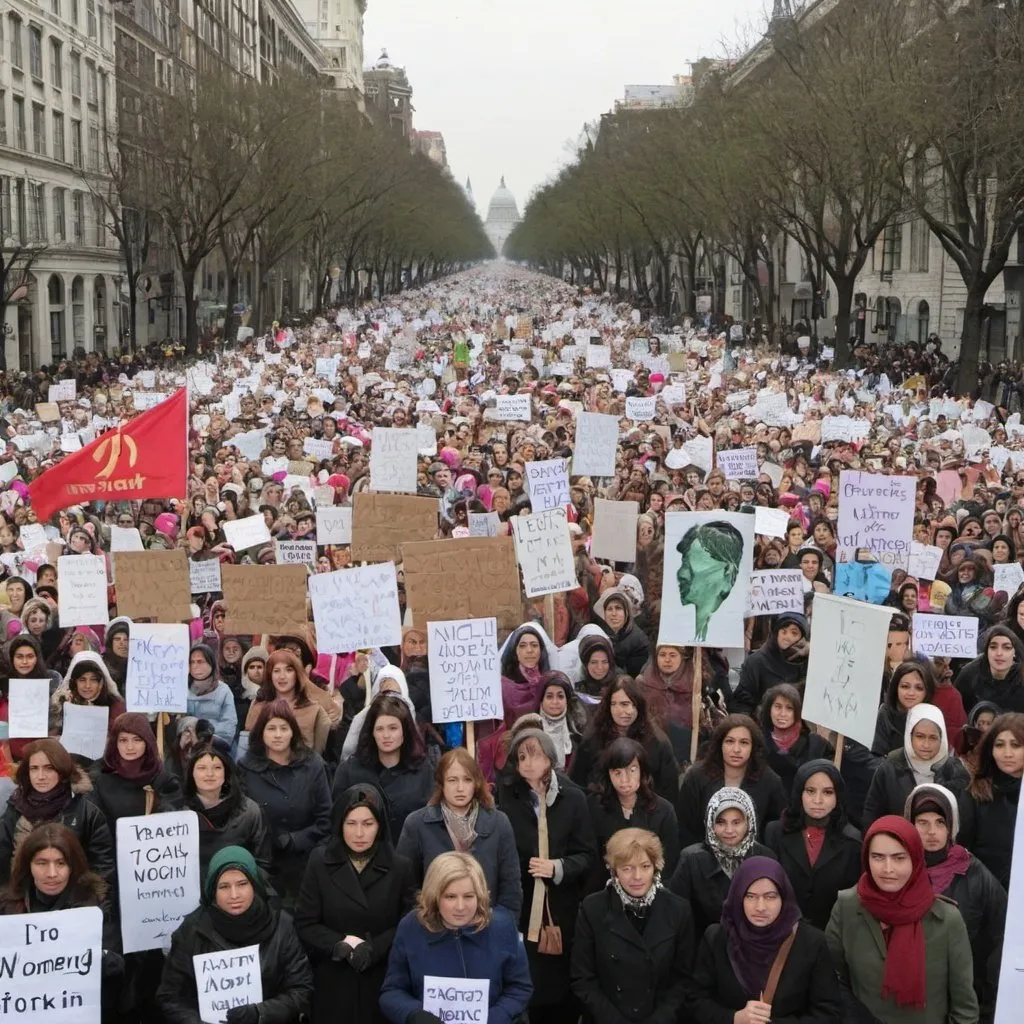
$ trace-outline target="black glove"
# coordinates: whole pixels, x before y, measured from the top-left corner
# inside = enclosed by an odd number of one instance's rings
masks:
[[[440,1018],[435,1015],[424,1010],[419,1010],[411,1013],[406,1020],[406,1024],[441,1024]]]
[[[226,1016],[226,1020],[227,1024],[259,1024],[259,1010],[257,1005],[251,1004],[241,1006],[233,1007],[228,1010]]]
[[[102,955],[101,968],[102,977],[107,978],[112,978],[121,976],[124,972],[125,968],[125,961],[122,955],[114,951],[103,951]]]
[[[349,960],[352,953],[352,947],[344,941],[339,941],[333,946],[331,957],[333,961],[342,962]]]
[[[372,951],[371,944],[367,941],[363,941],[352,950],[349,958],[349,962],[353,969],[359,972],[366,970],[370,965],[372,958]]]
[[[283,852],[289,850],[292,845],[292,836],[288,833],[283,833],[275,837],[274,844],[277,849]]]

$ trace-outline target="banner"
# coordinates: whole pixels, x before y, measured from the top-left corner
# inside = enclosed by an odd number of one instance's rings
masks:
[[[978,653],[979,620],[975,617],[965,616],[949,616],[918,613],[912,617],[912,648],[915,654],[953,658],[975,658]]]
[[[306,582],[308,574],[304,565],[226,565],[221,570],[226,616],[224,628],[226,634],[287,634],[304,636],[307,624],[306,605]]]
[[[418,451],[420,444],[418,430],[410,428],[392,428],[374,427],[372,433],[372,445],[370,453],[370,486],[374,492],[391,492],[415,494],[417,487]]]
[[[79,625],[106,625],[109,621],[106,564],[104,556],[79,554],[60,556],[57,561],[59,588],[59,626],[63,628]]]
[[[594,518],[590,552],[594,559],[604,559],[614,562],[634,562],[636,558],[637,536],[637,520],[639,512],[639,503],[635,501],[613,501],[598,498],[594,500]]]
[[[533,511],[540,511],[564,506],[570,503],[569,487],[568,460],[560,458],[536,462],[525,462],[527,488]]]
[[[609,477],[614,475],[619,433],[619,425],[617,417],[605,414],[581,412],[576,419],[576,438],[572,469],[573,475],[583,475],[595,477]]]
[[[394,562],[376,564],[309,576],[308,583],[317,635],[317,647],[320,652],[334,654],[351,652],[366,648],[401,645],[401,620],[398,597],[397,577]],[[452,552],[450,543],[445,550]]]
[[[492,617],[427,623],[432,721],[436,723],[501,719],[504,715],[496,619]]]
[[[528,598],[574,589],[578,586],[565,509],[562,507],[511,518],[516,544],[517,557],[523,576],[523,585]]]
[[[183,548],[170,551],[117,552],[113,555],[118,613],[134,618],[153,618],[160,622],[187,622],[191,617],[191,587],[188,558]]]
[[[751,580],[748,609],[748,616],[778,615],[787,612],[795,612],[804,615],[804,580],[802,572],[798,570],[767,570],[753,572]]]
[[[188,625],[153,624],[132,622],[129,626],[129,648],[126,681],[126,709],[133,712],[152,713],[169,712],[186,713],[187,707],[188,674],[190,643]]]

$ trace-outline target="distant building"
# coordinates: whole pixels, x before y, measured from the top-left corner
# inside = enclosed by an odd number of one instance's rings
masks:
[[[475,199],[471,182],[471,178],[467,177],[466,183],[464,191],[471,206],[475,209]]]
[[[445,141],[442,133],[435,131],[426,131],[412,130],[412,142],[415,149],[422,153],[443,169],[447,168],[448,164]]]
[[[413,91],[404,69],[393,65],[385,48],[375,65],[365,71],[363,76],[367,111],[374,120],[385,125],[407,138],[411,138],[413,112],[412,97]]]
[[[353,90],[358,96],[358,102],[361,108],[364,90],[363,69],[364,55],[363,40],[364,26],[363,22],[368,0],[293,0],[309,34],[319,45],[324,55],[326,66],[325,72],[335,80],[335,88]]]
[[[506,186],[503,176],[498,187],[491,199],[485,224],[485,230],[498,256],[502,256],[505,243],[521,219],[514,195]]]
[[[675,75],[672,84],[664,85],[625,85],[624,90],[624,99],[616,102],[616,109],[656,109],[688,106],[692,101],[694,90],[693,82],[691,76]]]

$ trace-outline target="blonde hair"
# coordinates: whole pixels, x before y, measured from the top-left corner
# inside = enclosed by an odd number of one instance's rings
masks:
[[[609,870],[613,873],[620,867],[644,856],[650,859],[656,870],[660,872],[664,869],[665,861],[662,843],[656,834],[647,830],[633,827],[620,830],[614,833],[608,841],[605,851],[605,862]]]
[[[433,860],[427,869],[422,887],[417,896],[416,915],[418,920],[429,932],[442,932],[446,926],[440,912],[440,901],[445,890],[453,883],[468,878],[472,884],[477,900],[477,913],[471,923],[474,931],[480,931],[490,923],[492,917],[488,887],[482,868],[476,859],[469,854],[461,852],[447,852],[441,854]]]

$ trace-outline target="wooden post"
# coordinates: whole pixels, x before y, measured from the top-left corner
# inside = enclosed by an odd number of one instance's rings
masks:
[[[475,746],[475,725],[474,721],[466,721],[465,726],[465,735],[466,747],[471,757],[475,759],[476,755]]]
[[[690,764],[695,763],[698,748],[702,703],[702,649],[698,647],[693,647],[693,682],[692,705],[692,722],[690,752]]]
[[[549,594],[544,596],[544,608],[543,612],[544,628],[552,644],[556,644],[555,635],[555,617],[554,594]]]
[[[841,768],[842,759],[844,747],[844,736],[838,733],[835,746],[834,763],[837,768]]]
[[[162,712],[157,715],[157,737],[158,754],[161,760],[164,761],[165,751],[165,729],[169,721],[169,717],[167,713]]]

